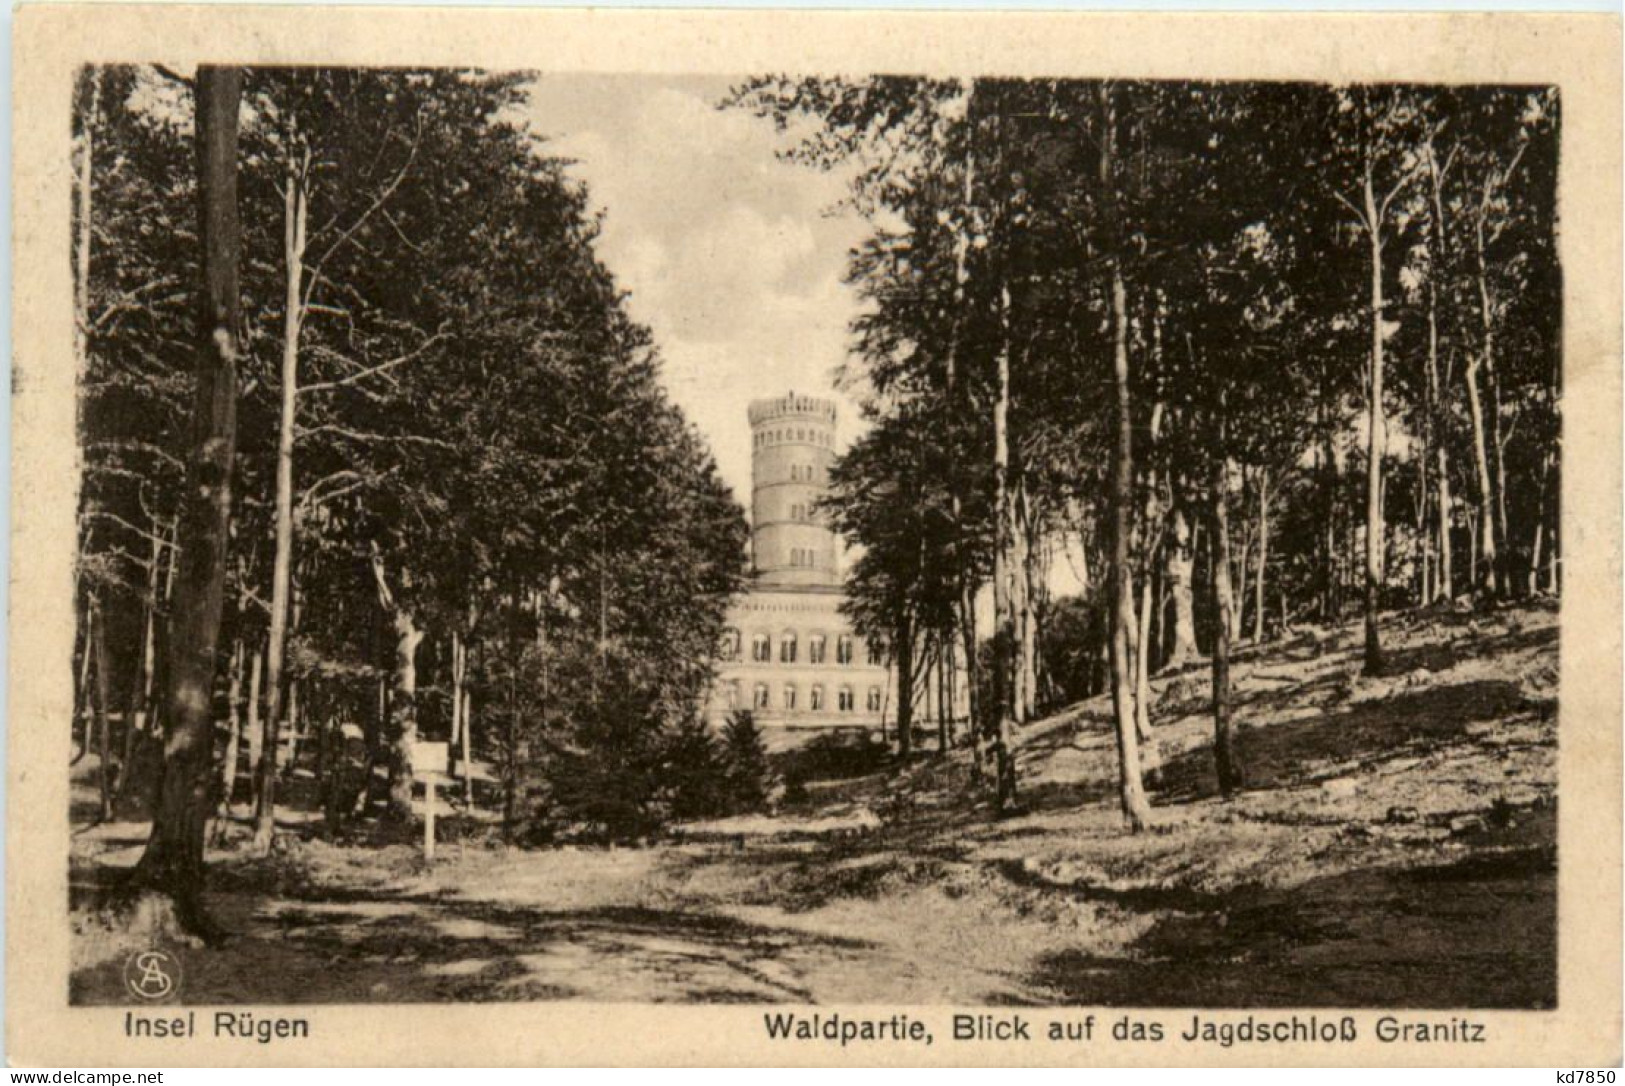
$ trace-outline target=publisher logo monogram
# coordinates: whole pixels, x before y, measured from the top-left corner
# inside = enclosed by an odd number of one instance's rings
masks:
[[[181,971],[179,961],[165,950],[149,949],[133,953],[127,958],[124,968],[124,978],[128,990],[139,999],[155,1002],[167,998],[179,990]]]

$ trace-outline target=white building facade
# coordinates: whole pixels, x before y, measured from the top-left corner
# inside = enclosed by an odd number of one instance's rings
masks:
[[[752,586],[731,605],[721,648],[719,674],[707,707],[707,718],[719,728],[733,709],[749,709],[775,746],[796,742],[795,733],[855,728],[883,731],[895,717],[895,680],[883,656],[871,651],[839,611],[843,595],[837,538],[816,510],[835,458],[836,407],[831,401],[791,393],[783,397],[755,401],[748,406],[752,438]]]

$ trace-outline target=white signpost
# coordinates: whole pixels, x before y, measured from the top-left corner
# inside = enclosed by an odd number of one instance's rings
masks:
[[[425,821],[424,854],[426,860],[433,860],[435,853],[435,797],[436,782],[446,774],[449,757],[449,744],[445,742],[427,742],[417,741],[412,747],[412,767],[414,776],[423,779],[425,786]]]

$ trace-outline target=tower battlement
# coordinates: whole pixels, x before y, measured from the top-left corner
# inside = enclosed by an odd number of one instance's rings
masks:
[[[803,420],[817,422],[833,427],[836,421],[836,405],[830,400],[790,392],[785,396],[752,401],[748,407],[748,419],[753,428],[772,422],[784,420]]]

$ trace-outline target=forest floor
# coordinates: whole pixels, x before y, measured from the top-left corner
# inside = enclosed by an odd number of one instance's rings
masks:
[[[843,781],[813,783],[806,802],[776,815],[691,826],[669,842],[643,848],[522,850],[473,842],[444,844],[431,866],[411,846],[337,846],[290,831],[288,847],[261,861],[230,849],[212,854],[210,905],[235,936],[220,949],[182,949],[185,1003],[264,1003],[568,999],[626,1001],[1540,1008],[1556,1003],[1556,711],[1558,634],[1555,604],[1468,615],[1446,610],[1387,618],[1388,678],[1360,678],[1359,626],[1295,632],[1289,640],[1236,654],[1237,725],[1247,789],[1228,801],[1215,794],[1205,665],[1156,679],[1155,739],[1163,763],[1153,789],[1153,832],[1128,836],[1118,815],[1114,742],[1105,698],[1089,700],[1022,729],[1018,757],[1022,813],[995,820],[963,750]],[[112,823],[77,832],[73,848],[75,1003],[128,1003],[121,971],[132,940],[85,903],[139,853],[144,824]]]

